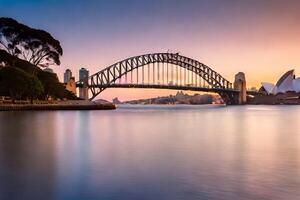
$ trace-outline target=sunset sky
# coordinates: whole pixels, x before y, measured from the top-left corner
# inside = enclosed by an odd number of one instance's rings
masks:
[[[14,18],[20,22],[35,28],[43,29],[49,32],[60,41],[64,51],[61,66],[53,68],[61,80],[65,69],[70,68],[78,79],[78,68],[83,67],[88,68],[92,74],[116,62],[132,56],[154,52],[166,52],[170,50],[195,59],[209,66],[231,81],[239,70],[245,72],[248,86],[259,86],[262,81],[274,82],[285,72],[290,69],[296,69],[296,74],[300,76],[300,1],[294,0],[194,0],[78,0],[0,0],[0,10],[1,16]],[[170,94],[170,91],[145,90],[109,89],[99,97],[110,100],[117,95],[122,100],[161,95]]]

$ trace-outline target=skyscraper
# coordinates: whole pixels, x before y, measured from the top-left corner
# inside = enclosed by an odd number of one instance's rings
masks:
[[[88,84],[89,71],[87,69],[83,68],[82,67],[79,71],[79,80],[82,84],[82,86],[83,87],[79,88],[79,97],[82,99],[88,100]]]
[[[67,69],[64,74],[64,83],[68,83],[70,80],[72,76],[72,71],[69,69]]]
[[[89,71],[85,68],[81,68],[79,71],[79,80],[82,82],[86,82],[89,76]]]

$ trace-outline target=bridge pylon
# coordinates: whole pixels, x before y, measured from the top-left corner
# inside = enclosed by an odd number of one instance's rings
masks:
[[[248,103],[247,102],[247,94],[246,81],[245,74],[242,72],[240,72],[235,75],[234,88],[235,90],[239,91],[238,96],[235,98],[239,98],[235,101],[240,105]]]
[[[79,98],[83,99],[84,100],[89,100],[89,93],[88,80],[86,77],[84,80],[80,80],[82,81],[78,84],[77,84],[79,87]]]

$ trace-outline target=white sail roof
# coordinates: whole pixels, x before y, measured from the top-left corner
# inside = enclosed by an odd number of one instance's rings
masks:
[[[283,75],[281,77],[277,82],[276,85],[275,85],[271,83],[263,82],[262,85],[265,90],[268,94],[272,94],[285,93],[290,91],[295,92],[300,92],[300,78],[295,79],[295,77],[294,70],[290,70]]]
[[[293,90],[296,92],[300,92],[300,78],[296,78],[295,80],[294,78],[293,85]]]
[[[289,70],[291,71],[286,72],[278,81],[276,84],[276,91],[273,92],[277,93],[284,93],[289,91],[293,91],[293,81],[295,77],[294,72],[294,70]]]
[[[268,94],[272,94],[274,92],[272,92],[275,86],[274,84],[266,82],[263,82],[262,85],[265,90]]]

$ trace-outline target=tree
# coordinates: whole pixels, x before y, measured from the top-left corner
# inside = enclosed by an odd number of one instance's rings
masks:
[[[11,55],[5,51],[0,49],[0,63],[3,62],[5,67],[3,68],[17,68],[21,70],[31,76],[38,78],[39,81],[44,89],[42,93],[42,94],[39,95],[39,99],[43,99],[47,100],[50,96],[54,98],[67,99],[78,99],[74,94],[66,90],[63,84],[59,82],[59,81],[56,75],[52,73],[46,72],[40,69],[27,61],[20,59],[17,57]],[[14,77],[10,75],[4,79],[9,82],[9,81],[13,81]],[[3,84],[5,85],[4,89],[10,85],[0,81],[0,88],[1,90],[1,85]],[[5,96],[11,96],[8,94],[4,94],[4,92],[0,90],[0,95]],[[36,75],[32,75],[34,70]],[[9,77],[13,80],[8,80]],[[8,70],[10,69],[6,69],[4,70]],[[36,97],[37,95],[33,96]]]
[[[38,72],[42,70],[40,68],[25,60],[19,59],[18,57],[14,56],[10,55],[12,54],[7,53],[7,51],[0,49],[0,64],[1,62],[3,67],[4,66],[16,67],[23,70],[24,71],[30,74],[33,74],[33,72]]]
[[[50,96],[51,97],[55,99],[57,98],[62,99],[78,99],[72,92],[68,91],[62,83],[60,83],[56,74],[51,73],[44,71],[39,71],[37,75],[38,78],[41,82],[43,86],[44,90],[42,97],[42,98],[47,100]]]
[[[77,97],[66,89],[62,83],[60,83],[56,75],[54,74],[42,71],[39,67],[45,67],[53,64],[60,65],[60,57],[63,53],[63,51],[58,40],[54,39],[48,32],[31,28],[25,25],[19,23],[15,20],[10,18],[0,18],[0,95],[9,96],[13,99],[30,99],[32,100],[37,98],[46,100],[50,97],[64,99],[76,99]]]
[[[41,95],[43,91],[43,87],[41,83],[35,76],[31,75],[20,69],[15,67],[4,67],[0,69],[0,94],[4,96],[9,96],[14,100],[26,99],[30,99],[31,100],[36,99]]]
[[[28,83],[26,89],[27,89],[26,93],[27,97],[31,100],[31,104],[32,103],[34,99],[38,99],[43,93],[44,92],[44,88],[42,84],[36,76],[29,76],[28,79],[29,77]]]
[[[59,41],[53,38],[48,32],[41,30],[31,28],[23,24],[19,23],[15,20],[10,18],[0,18],[0,48],[5,50],[13,56],[16,56],[22,59],[26,60],[34,65],[41,67],[46,67],[50,65],[60,65],[60,56],[62,56],[63,52],[62,48]]]

